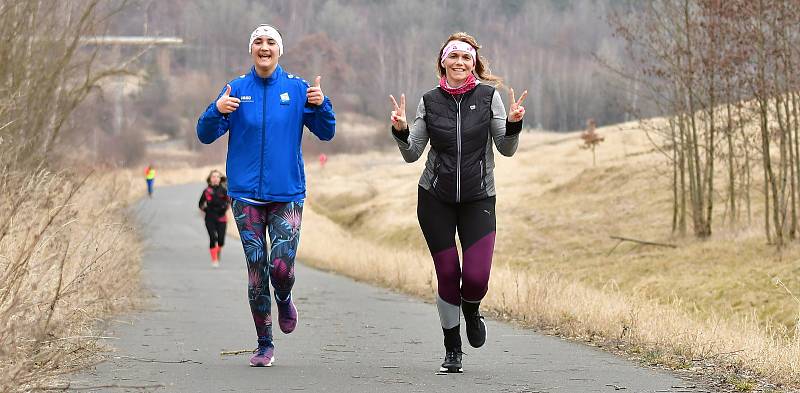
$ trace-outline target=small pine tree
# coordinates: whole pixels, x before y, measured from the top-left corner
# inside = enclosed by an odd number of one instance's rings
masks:
[[[596,164],[596,148],[599,143],[604,141],[604,137],[596,132],[596,123],[594,119],[590,118],[587,122],[587,130],[581,133],[581,138],[584,143],[580,147],[584,149],[590,149],[592,152],[593,162],[593,166],[597,165]]]

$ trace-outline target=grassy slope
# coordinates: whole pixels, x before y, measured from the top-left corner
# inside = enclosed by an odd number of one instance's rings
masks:
[[[783,289],[772,282],[778,277],[795,293],[800,292],[800,282],[796,275],[798,251],[794,246],[780,254],[766,244],[759,224],[752,229],[730,230],[717,223],[714,238],[708,241],[671,237],[671,213],[670,170],[664,157],[654,150],[643,132],[629,124],[599,130],[607,139],[598,149],[598,165],[592,168],[591,152],[580,149],[578,134],[525,134],[514,158],[497,157],[498,231],[496,263],[539,272],[555,272],[567,278],[588,283],[597,288],[612,286],[626,293],[644,296],[666,304],[678,304],[684,309],[703,316],[736,314],[749,317],[754,311],[763,323],[794,329],[798,314],[798,303]],[[424,159],[412,165],[404,164],[398,154],[372,154],[333,157],[323,171],[316,166],[309,168],[311,206],[318,212],[347,228],[354,234],[387,246],[425,248],[416,220],[416,184]],[[679,244],[677,249],[622,244],[609,254],[616,243],[610,235]],[[718,211],[724,211],[722,200],[716,202]],[[754,209],[763,208],[754,201]],[[757,209],[753,216],[761,218]]]

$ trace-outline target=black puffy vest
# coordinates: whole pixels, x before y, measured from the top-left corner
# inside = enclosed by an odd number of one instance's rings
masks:
[[[485,178],[486,174],[486,151],[490,133],[490,122],[492,117],[491,104],[495,89],[490,85],[478,84],[473,90],[459,96],[454,96],[437,87],[424,94],[425,120],[432,148],[437,154],[431,181],[431,192],[439,199],[445,202],[468,202],[487,198]]]

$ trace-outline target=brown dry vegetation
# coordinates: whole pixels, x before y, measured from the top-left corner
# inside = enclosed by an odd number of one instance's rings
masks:
[[[29,391],[39,389],[65,390],[68,386],[57,377],[103,360],[110,338],[98,335],[110,316],[144,305],[139,283],[141,242],[134,228],[133,216],[127,207],[146,194],[144,177],[140,170],[131,169],[92,173],[83,184],[75,174],[49,172],[44,169],[31,176],[26,172],[7,172],[0,176],[0,188],[3,202],[0,206],[0,309],[0,391]],[[214,166],[194,168],[176,165],[158,172],[156,187],[193,182],[201,182]]]
[[[598,149],[598,165],[592,168],[592,155],[581,148],[578,134],[524,134],[515,158],[497,158],[498,237],[490,290],[484,305],[492,312],[539,328],[623,350],[650,363],[700,371],[708,363],[750,372],[771,381],[795,386],[800,383],[800,344],[795,336],[800,303],[791,293],[800,293],[796,263],[800,250],[791,246],[780,252],[766,243],[759,229],[720,229],[707,241],[671,237],[670,167],[637,125],[625,124],[598,130],[607,139]],[[406,165],[398,154],[369,154],[332,157],[325,168],[308,165],[309,192],[300,258],[312,265],[433,299],[435,284],[432,265],[416,221],[416,184],[424,162]],[[624,243],[616,247],[611,234],[678,245],[676,249]],[[758,228],[761,204],[754,199],[753,228]]]
[[[6,172],[0,178],[3,202],[0,208],[0,318],[0,391],[28,391],[52,385],[56,376],[101,360],[100,353],[106,338],[98,336],[100,319],[128,309],[138,302],[140,255],[139,241],[126,208],[126,201],[114,197],[127,192],[128,184],[110,175],[91,175],[84,184],[73,176],[40,170],[33,176],[19,172]]]
[[[28,391],[53,387],[56,376],[100,360],[99,350],[107,338],[97,336],[99,319],[124,310],[137,302],[139,270],[139,243],[126,210],[127,183],[119,181],[111,172],[93,171],[80,152],[85,140],[84,128],[77,124],[90,112],[83,108],[83,117],[73,116],[85,99],[107,79],[128,74],[120,62],[101,59],[99,52],[83,46],[81,37],[97,34],[107,20],[126,3],[91,0],[76,2],[0,1],[0,21],[4,42],[0,49],[0,157],[0,391]]]

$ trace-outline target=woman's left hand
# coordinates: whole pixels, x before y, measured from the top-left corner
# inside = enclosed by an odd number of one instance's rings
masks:
[[[324,100],[324,95],[321,88],[320,84],[321,80],[321,76],[317,76],[314,85],[307,89],[307,103],[318,106],[322,104]]]
[[[509,110],[508,119],[509,122],[518,122],[522,120],[525,113],[525,109],[522,104],[528,93],[527,90],[523,92],[518,101],[515,100],[515,96],[513,88],[509,88],[509,92],[511,105]]]

